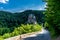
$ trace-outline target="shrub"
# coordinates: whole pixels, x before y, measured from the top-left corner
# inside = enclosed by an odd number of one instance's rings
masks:
[[[41,25],[35,24],[34,26],[33,24],[32,31],[41,31],[42,27]]]
[[[2,36],[0,36],[0,40],[4,40]]]
[[[8,28],[0,28],[0,35],[2,35],[6,33],[9,33],[10,31],[10,29]]]
[[[43,27],[38,24],[31,24],[23,25],[23,23],[20,27],[16,28],[15,29],[13,33],[13,34],[17,35],[15,34],[23,34],[32,32],[39,31],[42,29],[42,28]]]
[[[11,37],[10,33],[7,33],[3,35],[4,40],[5,39]]]
[[[37,24],[31,24],[23,25],[23,23],[20,27],[13,29],[15,30],[11,33],[7,33],[3,35],[1,39],[4,38],[5,39],[10,37],[19,35],[32,32],[39,31],[41,31],[42,27],[41,25]]]
[[[32,32],[31,27],[33,25],[26,24],[28,25],[24,25],[22,24],[21,26],[22,34]]]
[[[12,36],[14,36],[19,35],[19,31],[15,29],[12,33],[9,34]]]

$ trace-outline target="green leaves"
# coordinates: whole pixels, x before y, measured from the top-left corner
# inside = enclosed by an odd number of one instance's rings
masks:
[[[2,36],[0,36],[0,40],[4,40]]]
[[[60,4],[60,0],[56,1],[58,0],[48,0],[47,3],[47,8],[45,12],[45,21],[46,21],[48,25],[44,25],[47,26],[48,26],[48,28],[53,35],[54,35],[54,33],[58,35],[60,35],[60,31],[59,33],[60,29],[59,30],[60,25],[60,5],[57,4]]]
[[[37,23],[41,23],[44,22],[43,17],[44,17],[43,12],[45,11],[32,10],[26,10],[26,11],[19,13],[12,13],[8,12],[0,11],[0,35],[3,35],[3,38],[7,38],[13,36],[14,36],[27,33],[38,31],[42,31],[41,30],[42,27],[38,24],[34,25],[35,24],[27,24],[28,19],[27,21],[28,17],[28,15],[32,13],[36,16]],[[25,24],[27,25],[24,25]],[[19,26],[20,25],[22,26]],[[6,33],[7,33],[7,34],[6,35]],[[10,36],[9,35],[10,33]]]
[[[10,33],[6,33],[2,36],[4,39],[7,38],[11,37]]]
[[[41,31],[42,28],[43,27],[38,24],[31,24],[23,25],[22,23],[22,25],[14,30],[15,33],[16,31],[20,33],[18,34],[23,34],[33,32],[37,31]]]
[[[9,33],[10,31],[10,29],[8,28],[0,28],[0,35],[2,35],[6,33]]]
[[[25,24],[27,25],[21,24],[21,26],[14,29],[15,30],[11,33],[5,33],[4,35],[0,36],[0,38],[1,40],[11,37],[23,34],[34,32],[43,30],[42,29],[42,26],[38,24]]]

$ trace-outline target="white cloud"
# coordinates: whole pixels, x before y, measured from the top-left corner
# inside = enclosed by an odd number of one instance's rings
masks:
[[[0,3],[6,3],[10,0],[0,0]]]
[[[48,7],[46,6],[47,4],[46,2],[44,6],[44,7]]]

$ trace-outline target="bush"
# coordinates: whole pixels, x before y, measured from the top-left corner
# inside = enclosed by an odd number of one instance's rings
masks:
[[[4,40],[2,36],[0,36],[0,40]]]
[[[28,24],[27,25],[23,25],[22,23],[21,28],[22,31],[21,32],[22,34],[32,32],[31,27],[33,26]]]
[[[2,35],[6,33],[9,33],[10,31],[10,29],[8,28],[0,28],[0,35]]]
[[[41,25],[35,24],[37,25],[33,25],[32,30],[33,31],[41,31],[42,27]]]
[[[11,37],[10,33],[7,33],[3,35],[4,40],[5,39]]]
[[[4,37],[4,39],[15,36],[27,33],[38,31],[41,31],[42,27],[41,25],[37,24],[31,24],[23,25],[23,23],[20,27],[16,28],[15,29],[12,33],[7,33],[3,35],[1,39],[3,39]]]
[[[5,40],[2,38],[0,38],[0,40]]]
[[[41,31],[42,28],[43,27],[38,24],[31,24],[23,25],[23,23],[20,27],[16,28],[15,29],[13,33],[14,35],[19,34],[23,34],[33,32],[37,31]]]
[[[12,37],[20,34],[18,30],[15,30],[11,33],[10,34]]]

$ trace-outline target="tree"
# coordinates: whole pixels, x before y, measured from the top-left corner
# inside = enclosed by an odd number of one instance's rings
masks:
[[[60,7],[59,3],[60,5],[60,0],[46,0],[47,4],[47,5],[45,13],[45,20],[48,25],[45,26],[48,26],[49,30],[53,31],[50,29],[54,29],[54,30],[56,34],[60,34],[59,30],[60,32]]]

